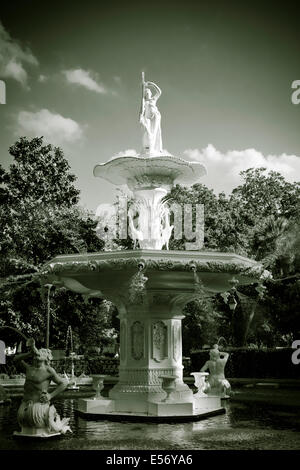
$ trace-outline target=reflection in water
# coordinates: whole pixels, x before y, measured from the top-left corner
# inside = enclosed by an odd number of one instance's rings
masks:
[[[18,429],[17,419],[16,419],[19,400],[14,399],[11,406],[0,406],[0,449],[124,449],[196,449],[285,448],[296,449],[300,447],[299,432],[294,432],[300,430],[300,419],[296,412],[291,411],[283,413],[275,412],[263,405],[247,405],[228,401],[225,405],[227,414],[220,415],[201,421],[175,424],[102,421],[87,420],[79,416],[76,412],[77,399],[68,399],[56,400],[54,404],[59,414],[63,417],[69,417],[72,432],[55,440],[22,442],[12,438],[13,431]]]

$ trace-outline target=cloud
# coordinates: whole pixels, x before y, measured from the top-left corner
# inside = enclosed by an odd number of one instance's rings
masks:
[[[48,79],[48,77],[43,74],[40,74],[38,78],[38,81],[42,83],[46,82]]]
[[[208,175],[202,178],[201,182],[212,188],[217,192],[223,191],[228,194],[234,188],[243,182],[239,174],[242,171],[252,167],[256,168],[263,167],[270,171],[272,170],[278,172],[284,176],[287,181],[292,182],[300,180],[300,157],[295,155],[288,155],[284,153],[279,155],[265,155],[253,148],[242,150],[230,150],[226,152],[219,152],[211,143],[207,147],[201,150],[197,149],[188,149],[183,152],[190,160],[202,162],[207,167]]]
[[[75,121],[70,118],[65,118],[59,114],[53,113],[47,109],[43,109],[36,112],[20,111],[17,117],[18,128],[17,133],[22,135],[39,136],[43,136],[50,143],[57,145],[64,143],[70,143],[75,142],[81,139],[83,132],[82,127]]]
[[[127,156],[136,157],[138,154],[135,149],[126,149],[128,150],[121,151],[114,155],[112,158],[124,157]]]
[[[112,219],[116,216],[117,209],[115,205],[113,204],[106,203],[102,203],[100,204],[99,204],[95,212],[95,216],[111,220]]]
[[[121,77],[119,76],[113,76],[113,78],[114,82],[118,85],[121,85],[122,81]]]
[[[70,83],[79,85],[89,90],[104,94],[108,92],[105,86],[98,82],[98,78],[97,74],[90,71],[88,71],[78,68],[80,69],[66,70],[62,72],[65,76],[67,81]]]
[[[0,21],[0,74],[1,78],[11,78],[19,82],[23,86],[28,88],[27,82],[28,80],[28,75],[24,65],[38,66],[38,62],[37,58],[32,53],[29,49],[25,49],[20,46],[17,41],[13,40]]]

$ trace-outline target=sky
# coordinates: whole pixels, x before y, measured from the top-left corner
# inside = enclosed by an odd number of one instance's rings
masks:
[[[188,1],[106,2],[88,0],[84,2],[17,0],[0,5],[0,79],[6,83],[6,104],[0,104],[0,161],[6,169],[12,161],[7,149],[21,136],[44,136],[46,141],[61,147],[77,178],[77,185],[81,191],[81,204],[92,211],[102,204],[114,201],[116,186],[93,176],[93,168],[121,152],[132,150],[139,152],[142,146],[142,133],[138,120],[141,97],[141,72],[145,71],[146,79],[156,82],[163,91],[158,103],[162,118],[163,147],[176,156],[203,162],[209,174],[200,180],[216,192],[229,192],[242,181],[238,173],[246,168],[263,166],[279,172],[290,182],[300,181],[300,104],[292,104],[292,82],[300,79],[300,25],[294,3],[286,3],[281,8],[273,3]]]

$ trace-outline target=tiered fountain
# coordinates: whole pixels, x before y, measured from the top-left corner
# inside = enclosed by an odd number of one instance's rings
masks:
[[[231,253],[196,251],[171,251],[167,249],[172,230],[170,223],[170,211],[163,198],[175,183],[190,185],[198,182],[200,177],[206,173],[205,167],[199,162],[190,162],[169,154],[162,149],[160,115],[156,103],[161,94],[159,87],[151,82],[145,82],[143,76],[143,93],[140,120],[144,133],[142,153],[136,156],[118,156],[94,168],[94,176],[103,178],[116,185],[126,185],[133,193],[134,203],[128,211],[128,219],[131,235],[139,249],[57,256],[44,266],[45,282],[58,284],[78,293],[108,299],[117,306],[120,320],[120,362],[118,383],[113,387],[107,399],[98,395],[93,399],[80,399],[78,411],[87,416],[102,415],[106,417],[122,418],[131,416],[148,419],[197,419],[224,411],[219,397],[208,396],[200,392],[195,396],[183,380],[181,322],[184,317],[182,313],[185,304],[200,296],[208,296],[228,290],[233,276],[243,285],[258,281],[261,271],[256,261]]]

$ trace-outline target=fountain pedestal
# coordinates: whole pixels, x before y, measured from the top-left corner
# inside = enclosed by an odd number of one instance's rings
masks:
[[[152,292],[148,292],[141,298],[135,300],[135,305],[128,303],[119,314],[120,322],[120,357],[119,382],[110,392],[109,396],[116,401],[116,411],[129,411],[148,412],[148,403],[154,400],[164,400],[166,391],[162,388],[161,375],[171,377],[176,376],[176,381],[172,395],[179,401],[192,402],[192,393],[188,386],[182,381],[183,373],[181,343],[181,321],[183,317],[182,313],[174,310],[174,297],[172,293]]]

